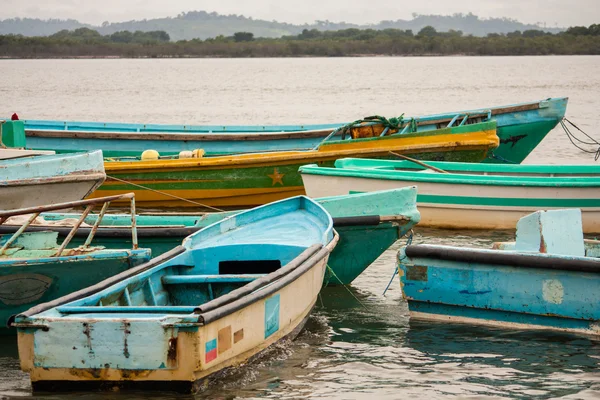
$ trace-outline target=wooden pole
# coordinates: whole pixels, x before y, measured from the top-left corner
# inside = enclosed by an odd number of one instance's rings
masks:
[[[423,162],[407,156],[397,153],[390,151],[390,155],[391,154],[400,158],[417,164],[421,166],[432,170],[436,172],[447,174],[450,173],[446,171],[436,167],[430,165]]]

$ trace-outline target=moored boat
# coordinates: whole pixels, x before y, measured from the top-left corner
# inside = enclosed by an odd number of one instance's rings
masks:
[[[433,170],[409,161],[344,159],[336,161],[335,168],[320,167],[313,165],[303,166],[300,170],[308,195],[317,197],[347,194],[351,192],[368,192],[412,185],[418,186],[417,204],[421,215],[420,226],[456,229],[513,229],[518,219],[538,209],[581,208],[583,215],[583,228],[585,233],[600,232],[600,166],[512,165],[426,162],[428,166],[449,173],[437,173]]]
[[[380,130],[372,130],[373,125],[360,126],[347,140],[325,140],[314,150],[295,152],[275,152],[216,157],[121,161],[107,161],[104,167],[109,178],[92,196],[106,196],[132,191],[136,194],[136,202],[144,207],[197,207],[198,203],[220,207],[245,207],[258,205],[305,193],[298,167],[308,163],[331,165],[336,159],[350,156],[361,157],[392,157],[391,152],[409,154],[415,157],[431,157],[451,161],[481,161],[489,151],[497,147],[496,122],[481,123],[408,134],[399,132],[385,135],[390,130],[376,125]]]
[[[48,149],[63,152],[103,149],[107,157],[137,156],[146,149],[154,149],[165,155],[175,155],[184,150],[204,149],[208,155],[221,155],[273,151],[307,150],[313,148],[333,130],[346,124],[340,123],[311,125],[233,126],[204,126],[114,123],[36,120],[25,120],[25,127],[29,145],[34,149]],[[408,126],[418,132],[493,120],[497,122],[500,145],[485,161],[492,162],[502,162],[506,160],[516,163],[522,162],[556,125],[564,117],[568,98],[551,98],[532,102],[415,117],[404,117],[401,125],[402,129]]]
[[[413,187],[385,191],[315,199],[333,218],[334,227],[339,234],[340,240],[329,259],[330,273],[326,276],[329,285],[349,284],[355,279],[387,249],[419,222],[420,216],[416,206],[417,189]],[[137,235],[140,247],[150,248],[154,257],[163,254],[180,244],[185,237],[211,224],[240,211],[220,212],[200,215],[148,214],[136,216]],[[110,214],[104,216],[96,231],[94,243],[109,248],[119,248],[130,241],[131,216],[124,214]],[[30,227],[31,231],[50,230],[57,232],[63,237],[67,236],[71,229],[59,226],[63,221],[80,218],[80,214],[66,214],[41,214],[42,221]],[[91,213],[84,220],[89,226],[80,228],[73,239],[73,243],[83,243],[99,216]],[[0,233],[16,232],[18,226],[5,224],[0,226]]]
[[[122,242],[112,249],[90,245],[93,233],[86,235],[87,240],[74,247],[71,239],[84,217],[75,218],[65,226],[67,234],[58,244],[58,233],[46,230],[34,232],[23,232],[41,211],[60,210],[67,207],[80,206],[91,207],[104,204],[115,198],[72,202],[25,209],[0,212],[0,227],[4,221],[24,216],[23,223],[16,232],[0,236],[0,335],[15,335],[17,330],[7,328],[7,323],[10,316],[26,310],[40,303],[47,302],[92,285],[144,262],[150,260],[150,249],[138,249],[134,228],[128,227],[127,232],[133,242],[127,249]]]
[[[239,365],[279,341],[297,335],[307,319],[320,291],[329,255],[337,242],[331,218],[323,208],[306,197],[296,197],[250,210],[225,219],[190,236],[178,247],[156,260],[106,280],[94,286],[17,315],[14,324],[18,329],[19,354],[23,371],[29,372],[34,391],[99,388],[109,390],[133,388],[172,390],[194,393],[210,377],[226,368]]]
[[[99,149],[88,153],[81,153],[46,155],[37,155],[6,159],[0,159],[0,210],[9,210],[79,200],[89,195],[104,182],[106,177],[102,153]]]
[[[523,218],[517,224],[516,242],[496,244],[494,250],[478,249],[431,245],[411,245],[399,250],[398,259],[403,295],[408,302],[411,318],[488,325],[518,329],[544,329],[600,336],[600,241],[584,241],[582,230],[581,214],[578,209],[563,210],[539,211]]]

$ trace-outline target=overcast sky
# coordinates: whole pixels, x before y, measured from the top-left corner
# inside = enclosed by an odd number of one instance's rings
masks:
[[[210,12],[214,11],[223,14],[240,14],[258,19],[274,20],[293,23],[309,23],[318,20],[342,21],[358,23],[373,23],[382,20],[410,19],[412,13],[446,15],[460,12],[465,13],[471,12],[481,17],[510,17],[526,23],[546,23],[548,27],[560,26],[587,25],[600,22],[600,0],[294,0],[153,0],[0,0],[1,18],[21,17],[74,19],[91,24],[100,24],[104,21],[117,22],[138,19],[174,16],[183,11],[203,10]]]

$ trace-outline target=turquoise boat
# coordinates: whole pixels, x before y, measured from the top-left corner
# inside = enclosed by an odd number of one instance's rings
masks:
[[[127,249],[122,243],[113,250],[98,246],[91,246],[88,241],[77,247],[68,247],[71,242],[70,234],[58,244],[58,233],[49,231],[23,232],[42,210],[59,210],[72,205],[90,206],[96,204],[105,204],[103,199],[99,199],[3,212],[0,212],[0,224],[9,218],[26,215],[26,219],[21,229],[10,235],[0,235],[0,335],[15,335],[17,330],[7,328],[9,317],[24,311],[40,303],[47,302],[93,285],[107,278],[146,262],[150,259],[150,249],[137,249],[137,244]],[[69,233],[77,231],[77,222],[73,227],[68,227]],[[132,231],[129,227],[128,233],[132,238]]]
[[[108,279],[96,285],[16,315],[13,325],[18,328],[18,342],[21,368],[29,373],[34,391],[58,391],[100,389],[112,391],[121,389],[168,390],[190,393],[208,385],[209,380],[225,369],[242,364],[276,343],[296,336],[301,330],[318,298],[330,253],[338,241],[331,216],[318,204],[303,195],[253,209],[224,219],[186,238],[182,245],[143,265]]]
[[[221,155],[275,151],[306,150],[315,148],[334,130],[347,124],[341,123],[308,125],[236,126],[202,126],[62,121],[40,120],[24,120],[28,146],[32,149],[68,152],[102,149],[106,157],[139,156],[144,150],[151,149],[158,151],[162,155],[176,155],[183,151],[202,149],[209,155]],[[565,115],[568,98],[551,98],[549,99],[512,105],[413,117],[402,116],[399,120],[399,128],[407,134],[493,120],[497,122],[500,145],[486,161],[521,163]],[[344,135],[338,131],[338,136]]]
[[[494,250],[462,248],[431,245],[410,245],[400,250],[398,258],[403,294],[408,303],[411,318],[440,321],[489,325],[517,329],[543,329],[598,336],[600,330],[600,241],[583,241],[581,213],[578,209],[561,210],[539,211],[523,218],[517,224],[516,242],[496,244]]]
[[[329,263],[331,270],[325,275],[329,285],[350,284],[386,250],[409,231],[421,218],[416,206],[417,191],[414,186],[386,191],[315,199],[333,216],[334,226],[340,237],[339,243],[333,251]],[[202,215],[175,215],[169,214],[136,216],[137,236],[141,247],[150,248],[154,257],[163,254],[180,244],[185,237],[209,225],[239,212],[239,210],[221,213],[209,213]],[[95,244],[108,248],[118,248],[130,243],[131,237],[130,232],[131,216],[123,214],[106,214],[95,234]],[[56,225],[66,220],[80,218],[81,214],[45,213],[41,215],[43,223],[29,227],[29,231],[50,230],[57,232],[64,238],[68,235],[69,229]],[[73,241],[75,243],[83,243],[92,227],[80,227]],[[0,225],[0,233],[14,232],[19,226]],[[97,222],[98,216],[90,213],[84,221],[91,226]]]
[[[335,162],[335,168],[312,165],[302,166],[300,170],[307,194],[312,197],[340,195],[356,192],[368,192],[408,186],[418,186],[417,205],[421,214],[420,226],[454,229],[513,229],[519,218],[540,209],[581,208],[583,215],[583,233],[600,233],[600,167],[593,165],[524,165],[427,162],[427,167],[408,161],[353,159],[342,159]]]

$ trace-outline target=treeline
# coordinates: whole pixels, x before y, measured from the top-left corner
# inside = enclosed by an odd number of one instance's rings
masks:
[[[415,34],[412,30],[388,29],[379,30],[354,28],[335,31],[322,31],[315,29],[305,29],[300,34],[278,38],[257,38],[250,32],[237,32],[231,36],[222,35],[204,40],[196,39],[171,42],[168,34],[164,31],[142,32],[120,31],[104,36],[89,28],[80,28],[73,31],[61,31],[48,37],[26,37],[18,35],[0,35],[0,57],[9,58],[117,57],[163,57],[167,58],[188,57],[272,57],[385,55],[392,56],[415,55],[600,55],[600,24],[595,24],[588,27],[572,27],[564,32],[554,34],[535,29],[499,34],[488,34],[486,38],[465,35],[459,30],[440,32],[430,26],[425,27]]]

